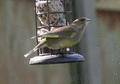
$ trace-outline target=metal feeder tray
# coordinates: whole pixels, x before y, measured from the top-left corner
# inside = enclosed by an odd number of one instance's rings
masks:
[[[52,55],[49,53],[45,53],[47,54],[42,54],[38,56],[36,56],[32,58],[30,58],[29,63],[30,65],[34,65],[45,64],[54,64],[65,63],[78,62],[83,62],[85,60],[84,56],[81,55],[77,53],[64,54],[60,54]]]

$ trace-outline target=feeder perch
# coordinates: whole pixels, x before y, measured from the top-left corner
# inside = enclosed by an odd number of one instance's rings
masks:
[[[37,41],[37,45],[41,40],[41,36],[40,38],[39,36],[48,32],[48,31],[52,31],[55,28],[61,27],[67,25],[72,22],[72,7],[71,9],[72,4],[71,3],[70,4],[71,0],[36,0],[35,3],[35,14],[36,30],[36,36],[35,36]],[[67,49],[52,50],[47,48],[42,48],[44,49],[39,48],[37,52],[38,52],[38,56],[36,56],[32,58],[30,58],[29,63],[30,64],[34,65],[39,64],[52,64],[67,63],[76,62],[80,62],[84,61],[84,56],[81,55],[77,53],[76,54],[72,48],[71,47],[69,51],[67,51]]]

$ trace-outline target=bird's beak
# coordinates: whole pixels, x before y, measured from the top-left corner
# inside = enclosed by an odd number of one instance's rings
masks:
[[[91,19],[87,18],[87,21],[91,21]]]
[[[86,20],[86,25],[88,25],[88,23],[92,20],[88,18]]]

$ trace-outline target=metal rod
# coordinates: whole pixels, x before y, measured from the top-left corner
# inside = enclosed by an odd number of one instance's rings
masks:
[[[48,0],[47,1],[47,9],[48,13],[47,11],[48,18],[48,22],[49,30],[50,32],[50,15],[49,17],[50,13],[49,7],[48,3]]]
[[[66,25],[58,25],[56,26],[38,26],[37,29],[39,29],[51,27],[61,27]]]
[[[57,12],[43,12],[36,14],[39,15],[48,14],[52,14],[65,13],[72,13],[72,11],[61,11],[59,12],[55,11]]]
[[[37,20],[36,7],[36,0],[34,0],[34,5],[35,17],[35,21],[36,33],[36,39],[37,45],[39,43],[38,41],[38,37],[37,30],[38,32],[37,24]],[[37,50],[37,55],[39,55],[39,50]]]

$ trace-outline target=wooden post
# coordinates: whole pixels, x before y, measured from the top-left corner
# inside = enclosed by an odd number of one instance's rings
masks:
[[[83,53],[81,54],[85,56],[86,60],[84,63],[80,64],[80,69],[79,69],[77,65],[76,69],[78,69],[82,71],[79,71],[79,74],[82,76],[78,76],[81,78],[79,80],[81,81],[78,83],[85,84],[101,84],[101,72],[100,68],[101,70],[100,61],[100,56],[99,47],[97,47],[98,45],[97,38],[98,40],[97,33],[96,21],[95,10],[95,4],[94,2],[96,1],[92,0],[75,0],[74,7],[75,5],[74,13],[75,15],[73,16],[77,17],[84,16],[89,18],[92,19],[91,23],[89,24],[85,34],[83,38],[81,43],[80,44],[80,52]],[[77,72],[71,72],[74,74]],[[71,66],[73,67],[76,65]]]

